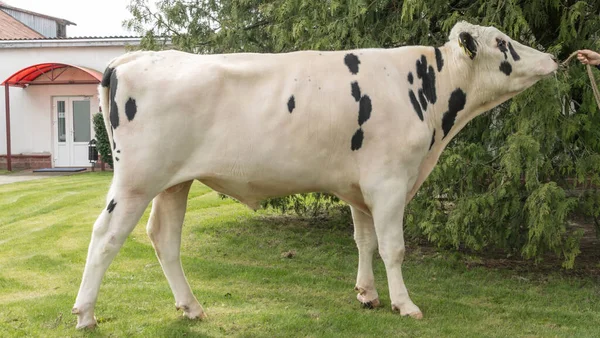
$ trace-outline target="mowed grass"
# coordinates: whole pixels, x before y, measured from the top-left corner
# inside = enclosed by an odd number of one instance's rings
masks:
[[[419,322],[391,312],[384,267],[379,257],[375,258],[376,281],[383,307],[375,310],[362,309],[355,298],[354,285],[358,254],[348,224],[319,222],[313,223],[264,211],[254,212],[231,200],[220,200],[216,193],[196,182],[192,187],[184,226],[182,250],[183,264],[193,290],[210,317],[202,322],[183,319],[175,309],[172,295],[145,231],[148,210],[107,272],[102,285],[96,312],[100,325],[95,331],[75,331],[76,318],[70,313],[80,282],[93,222],[103,208],[111,177],[110,173],[87,173],[0,186],[0,336],[67,337],[71,336],[152,337],[207,337],[230,336],[255,337],[368,337],[514,337],[521,336],[600,337],[600,287],[597,279],[566,277],[559,272],[549,275],[467,267],[456,255],[442,253],[422,255],[414,246],[404,266],[405,279],[413,300],[424,312],[425,318]],[[295,249],[296,255],[287,259],[280,254]]]

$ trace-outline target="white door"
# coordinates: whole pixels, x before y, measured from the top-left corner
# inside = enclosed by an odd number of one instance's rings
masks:
[[[55,97],[53,101],[55,127],[55,142],[54,167],[63,167],[89,166],[88,155],[88,143],[91,138],[91,127],[92,129],[90,99],[83,97]]]

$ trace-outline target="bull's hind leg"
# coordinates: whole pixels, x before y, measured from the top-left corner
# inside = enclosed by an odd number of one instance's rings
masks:
[[[189,181],[167,189],[161,193],[154,199],[149,221],[147,227],[147,232],[151,240],[162,268],[174,295],[177,309],[182,309],[186,317],[193,319],[200,318],[204,318],[205,314],[202,307],[194,296],[187,281],[182,268],[180,257],[180,249],[182,228],[187,204],[187,199],[190,187],[193,181]]]
[[[110,201],[98,218],[94,225],[86,263],[80,288],[72,312],[78,316],[77,328],[90,328],[96,326],[96,320],[94,316],[94,307],[97,299],[101,281],[108,267],[139,220],[151,198],[122,189],[112,187],[109,195]]]
[[[356,285],[355,289],[358,293],[357,298],[365,307],[370,308],[380,306],[379,298],[374,283],[374,277],[372,265],[373,254],[377,248],[377,238],[372,217],[364,213],[357,208],[351,207],[352,214],[354,225],[354,238],[358,248],[359,256],[358,271]]]

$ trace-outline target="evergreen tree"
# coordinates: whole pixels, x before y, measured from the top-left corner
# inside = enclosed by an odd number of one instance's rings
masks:
[[[104,120],[102,113],[97,113],[93,115],[93,125],[95,133],[96,139],[96,148],[103,162],[108,164],[113,169],[113,165],[112,148],[109,139]]]
[[[441,157],[438,165],[407,209],[405,227],[407,236],[423,237],[438,245],[479,250],[497,248],[528,258],[539,259],[549,251],[563,258],[565,268],[573,266],[582,232],[568,223],[569,217],[576,213],[585,215],[600,227],[600,117],[584,67],[572,65],[552,78],[542,81],[522,94],[472,121],[450,144]],[[165,45],[161,37],[169,36],[175,49],[197,53],[258,52],[284,52],[309,49],[334,50],[375,47],[388,48],[406,45],[443,45],[453,24],[461,20],[482,25],[492,25],[525,44],[556,55],[561,60],[577,49],[586,48],[600,50],[600,2],[593,0],[353,0],[349,1],[335,0],[159,0],[154,7],[145,0],[132,0],[129,7],[134,18],[126,23],[144,36],[142,49],[160,49]]]

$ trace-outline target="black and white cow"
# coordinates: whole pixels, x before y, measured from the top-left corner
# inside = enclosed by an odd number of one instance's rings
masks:
[[[177,308],[190,318],[203,318],[205,313],[189,287],[180,262],[180,240],[188,192],[192,181],[196,180],[255,209],[267,197],[317,191],[335,194],[351,206],[359,255],[357,282],[358,300],[368,306],[380,305],[372,268],[372,256],[377,248],[386,266],[392,310],[421,319],[422,313],[409,297],[401,272],[405,250],[402,225],[404,208],[430,173],[448,142],[474,117],[514,96],[558,68],[553,56],[522,45],[493,27],[483,27],[460,22],[452,30],[447,43],[439,48],[420,46],[328,52],[308,51],[280,54],[193,55],[175,51],[130,53],[115,59],[109,64],[100,88],[101,103],[114,149],[115,170],[105,209],[94,224],[83,280],[72,312],[78,316],[78,328],[95,326],[94,309],[102,277],[149,203],[154,200],[147,230],[175,298]]]

